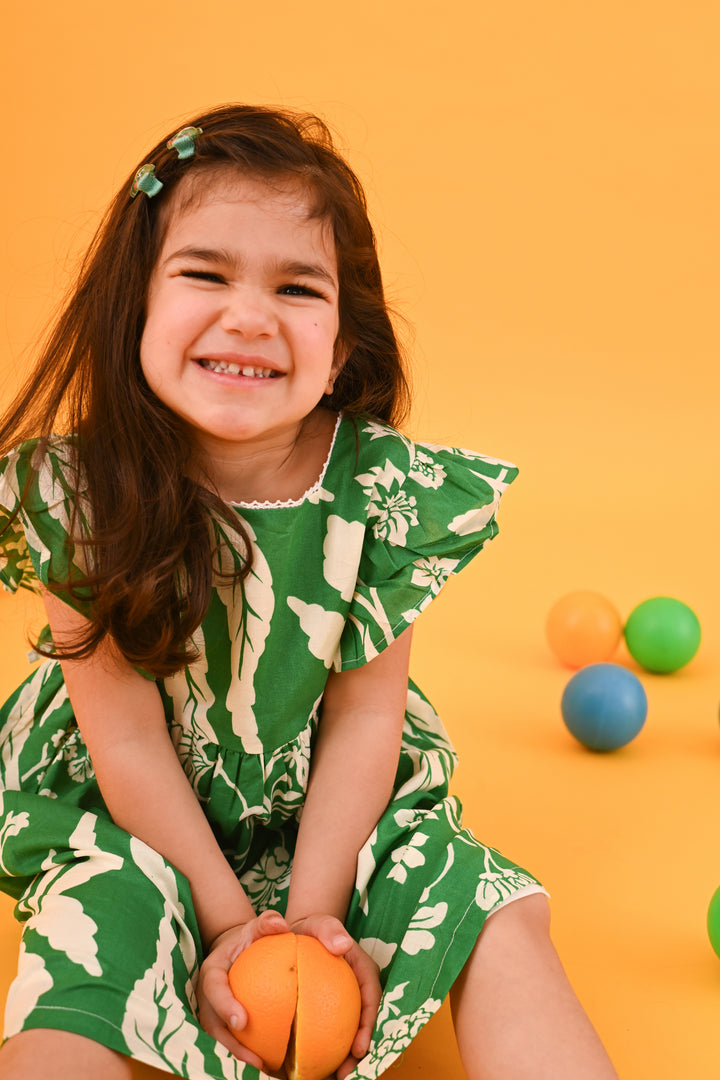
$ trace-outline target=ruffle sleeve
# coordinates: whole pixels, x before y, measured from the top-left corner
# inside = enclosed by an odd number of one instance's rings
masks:
[[[0,583],[14,593],[19,587],[38,593],[42,586],[64,584],[70,581],[78,586],[85,575],[86,549],[81,545],[74,544],[70,536],[70,524],[75,491],[72,443],[68,440],[58,440],[43,446],[36,440],[29,440],[0,460]],[[81,586],[77,596],[62,596],[78,610],[86,614],[89,605]],[[87,524],[81,508],[80,523]]]
[[[361,453],[354,479],[367,498],[367,521],[357,583],[333,666],[337,671],[357,667],[373,659],[417,618],[451,576],[459,572],[498,532],[496,516],[501,495],[517,475],[518,469],[510,463],[467,450],[413,442],[382,424],[363,429],[376,443],[375,464],[364,470]]]

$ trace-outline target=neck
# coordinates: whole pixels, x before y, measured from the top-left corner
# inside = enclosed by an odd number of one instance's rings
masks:
[[[211,438],[203,438],[201,449],[204,473],[225,502],[284,501],[299,499],[318,479],[328,454],[337,417],[335,413],[322,408],[309,415],[299,425],[265,435],[249,444],[240,442],[236,444],[216,443]]]

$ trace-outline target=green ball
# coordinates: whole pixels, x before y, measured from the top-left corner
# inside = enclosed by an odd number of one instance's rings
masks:
[[[667,597],[655,597],[642,602],[631,612],[624,629],[625,638],[628,650],[636,661],[651,673],[668,673],[676,671],[688,663],[697,653],[701,638],[701,628],[696,615],[688,606],[679,600]]]
[[[708,910],[707,919],[707,929],[710,942],[716,954],[720,957],[720,888],[718,888],[712,896]]]

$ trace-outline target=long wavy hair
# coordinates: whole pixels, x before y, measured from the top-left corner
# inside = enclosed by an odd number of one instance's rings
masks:
[[[401,350],[386,303],[375,242],[361,182],[335,148],[328,127],[314,115],[260,107],[227,104],[187,120],[187,125],[202,128],[192,159],[184,160],[168,144],[173,131],[146,155],[163,187],[158,196],[130,198],[135,169],[111,204],[85,256],[76,283],[16,401],[0,421],[0,454],[21,440],[40,435],[42,449],[60,418],[76,436],[79,456],[71,536],[91,552],[84,580],[53,585],[59,595],[91,597],[89,630],[76,641],[55,649],[54,655],[75,660],[89,655],[108,634],[128,661],[161,678],[180,669],[196,656],[190,639],[209,607],[225,526],[241,536],[234,574],[238,578],[250,572],[251,549],[241,522],[211,489],[193,480],[193,445],[186,426],[148,388],[139,361],[149,284],[173,208],[172,191],[183,178],[228,169],[253,178],[298,182],[309,199],[310,213],[332,226],[338,262],[339,330],[336,347],[346,359],[325,406],[399,425],[408,411],[409,394]],[[78,508],[83,493],[92,509],[90,535],[84,534]]]

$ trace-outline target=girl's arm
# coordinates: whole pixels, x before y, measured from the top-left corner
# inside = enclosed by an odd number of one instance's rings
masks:
[[[356,877],[358,855],[390,801],[397,768],[407,695],[411,632],[410,628],[369,664],[343,673],[331,673],[324,693],[322,714],[312,760],[309,787],[301,819],[288,899],[287,918],[292,924],[314,915],[332,915],[344,922]]]
[[[406,703],[411,635],[410,629],[380,655],[362,668],[329,676],[324,696],[322,715],[312,759],[309,785],[301,819],[292,870],[285,927],[318,937],[331,952],[347,958],[361,986],[362,1010],[360,1025],[348,1059],[337,1072],[338,1079],[346,1076],[368,1049],[380,1000],[380,987],[376,966],[343,927],[355,880],[358,854],[390,801],[397,768]],[[201,970],[200,984],[205,986],[216,1017],[231,1028],[237,1008],[227,982],[227,971],[235,956],[249,943],[241,927],[222,936]],[[260,917],[261,932],[282,931],[280,916],[267,912]]]
[[[177,756],[168,731],[159,691],[155,683],[144,678],[121,656],[108,637],[88,659],[62,662],[64,678],[77,722],[90,755],[101,794],[115,823],[153,848],[188,879],[203,941],[206,947],[228,928],[251,921],[255,914],[246,895],[220,849]],[[45,591],[44,599],[54,641],[72,640],[86,624],[86,620],[57,597]]]
[[[410,628],[378,657],[362,667],[329,677],[312,761],[308,792],[302,814],[293,864],[286,918],[294,930],[316,936],[334,953],[345,956],[355,972],[361,988],[362,1008],[359,1028],[349,1056],[338,1071],[338,1079],[347,1075],[368,1050],[380,1001],[380,987],[376,966],[343,927],[356,878],[358,855],[390,801],[398,763],[407,695],[411,632]]]
[[[158,686],[142,676],[123,658],[110,639],[105,639],[88,659],[62,662],[64,677],[76,720],[90,755],[101,794],[115,823],[153,848],[188,879],[203,944],[209,955],[203,964],[197,989],[199,1018],[203,1027],[240,1059],[260,1068],[261,1060],[237,1042],[227,1027],[241,1030],[248,1020],[244,1009],[230,995],[226,971],[239,951],[260,936],[289,930],[280,914],[267,912],[258,918],[221,850],[180,763],[169,735]],[[85,619],[47,591],[43,596],[54,641],[73,640],[86,625]],[[226,1005],[221,1017],[211,1002],[217,997]]]

